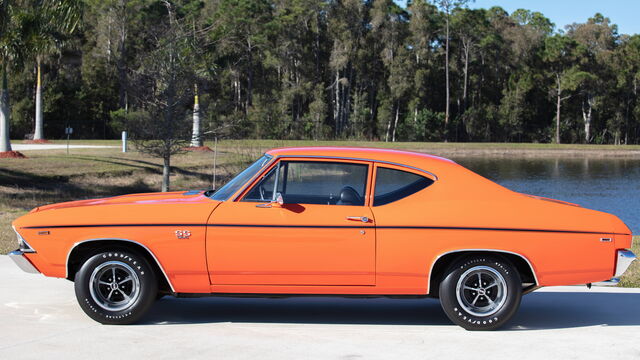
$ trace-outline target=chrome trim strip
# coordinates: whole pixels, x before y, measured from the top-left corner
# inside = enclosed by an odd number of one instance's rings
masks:
[[[277,166],[276,164],[275,175],[275,179],[272,193],[272,197],[271,201],[274,202],[275,202],[279,179],[280,168],[281,166],[281,162],[278,162]]]
[[[210,227],[244,227],[285,228],[353,228],[359,226],[347,225],[282,225],[260,224],[202,224],[188,223],[184,224],[164,223],[162,224],[93,224],[71,225],[52,225],[24,227],[28,229],[77,228],[114,227]],[[596,232],[592,231],[566,230],[540,229],[494,228],[468,227],[421,226],[403,226],[384,225],[375,227],[378,229],[405,229],[428,230],[453,230],[476,231],[498,231],[521,232],[563,233],[578,234],[599,234],[608,233],[605,231]]]
[[[591,284],[594,286],[616,286],[620,282],[620,278],[616,277],[614,277],[609,280],[593,283]]]
[[[429,279],[428,284],[427,291],[429,291],[431,284],[431,277],[433,269],[438,260],[444,256],[449,254],[461,252],[494,252],[505,253],[515,255],[521,258],[526,261],[529,266],[532,273],[534,277],[535,285],[539,286],[539,282],[534,268],[528,258],[518,253],[513,252],[504,250],[492,249],[460,249],[446,252],[438,255],[432,263],[428,275]]]
[[[25,272],[30,273],[36,274],[40,273],[26,257],[24,257],[24,252],[19,250],[15,250],[8,254],[9,258],[22,270]]]
[[[244,193],[247,188],[257,179],[264,174],[265,176],[267,175],[266,171],[276,160],[277,162],[277,158],[265,152],[263,156],[269,157],[269,161],[260,168],[262,169],[266,169],[261,172],[259,172],[253,177],[244,184],[241,189],[225,200],[223,201],[229,201],[229,199],[233,198],[232,202],[236,201],[242,193]]]
[[[631,251],[627,250],[617,250],[617,254],[616,269],[614,277],[618,277],[623,275],[636,258],[635,254]]]
[[[431,176],[436,180],[438,180],[438,176],[426,170],[412,166],[404,164],[387,161],[366,158],[344,157],[331,156],[311,155],[280,155],[275,158],[308,158],[331,159],[344,160],[365,161],[393,165],[408,168],[422,172]]]
[[[36,253],[36,251],[31,246],[17,230],[12,224],[12,227],[18,238],[19,250],[24,253]]]
[[[133,243],[138,245],[145,249],[152,257],[162,272],[173,293],[177,293],[176,292],[166,272],[161,264],[153,252],[149,248],[142,244],[136,241],[127,239],[117,238],[95,238],[74,243],[68,252],[65,264],[65,278],[68,278],[69,274],[68,275],[69,263],[69,258],[74,249],[79,245],[87,242],[104,241],[120,241]]]

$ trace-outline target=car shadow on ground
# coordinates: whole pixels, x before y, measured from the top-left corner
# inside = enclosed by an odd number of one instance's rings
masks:
[[[250,323],[329,324],[406,325],[452,325],[442,310],[438,301],[434,299],[341,298],[329,297],[297,297],[281,299],[214,297],[186,299],[182,298],[165,297],[157,302],[139,324],[184,324],[225,322]],[[517,314],[503,330],[531,330],[567,328],[606,325],[611,326],[640,325],[640,293],[538,292],[525,296]]]

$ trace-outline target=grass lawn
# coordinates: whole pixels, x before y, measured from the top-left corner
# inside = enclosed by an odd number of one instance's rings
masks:
[[[132,193],[160,191],[161,185],[162,161],[136,152],[121,153],[118,148],[112,149],[72,149],[70,155],[66,155],[66,150],[52,150],[22,151],[29,159],[0,159],[0,255],[16,249],[15,236],[9,224],[16,218],[41,205],[66,201],[105,197]],[[212,185],[213,152],[192,152],[172,157],[171,189],[177,190],[190,189],[210,189]],[[261,151],[249,146],[232,148],[228,146],[218,152],[217,181],[218,187],[260,155]]]
[[[120,140],[72,140],[71,144],[110,145],[117,148],[99,149],[71,149],[71,154],[67,155],[66,150],[22,151],[29,159],[0,159],[0,254],[4,254],[16,248],[15,235],[9,226],[12,221],[36,206],[65,201],[112,196],[130,193],[159,191],[161,184],[162,161],[134,152],[120,153]],[[514,150],[516,155],[546,154],[550,151],[566,151],[574,156],[584,151],[595,152],[604,156],[616,152],[616,156],[640,152],[640,145],[627,146],[597,145],[482,143],[395,143],[369,142],[250,140],[225,140],[218,143],[217,182],[218,186],[226,181],[267,149],[285,146],[332,146],[339,145],[366,146],[423,151],[445,156],[451,152],[468,151],[464,155],[485,155],[489,152],[506,153]],[[211,189],[213,152],[193,152],[172,157],[173,171],[171,189]],[[640,287],[640,261],[636,261],[621,282],[621,286]],[[640,237],[635,236],[633,252],[640,255]],[[59,140],[52,142],[63,144],[67,141]],[[206,142],[209,147],[213,148],[213,142]]]

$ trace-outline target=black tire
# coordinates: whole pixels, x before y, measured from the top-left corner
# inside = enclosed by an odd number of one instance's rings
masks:
[[[158,284],[157,277],[153,269],[144,257],[134,252],[126,250],[114,250],[101,252],[87,259],[75,275],[74,284],[76,296],[80,306],[86,314],[94,320],[103,324],[130,324],[138,321],[155,301],[158,291]]]
[[[440,302],[443,309],[451,321],[467,330],[493,330],[502,326],[511,319],[519,307],[522,294],[522,286],[519,274],[513,265],[501,257],[477,255],[463,258],[448,269],[439,287]]]

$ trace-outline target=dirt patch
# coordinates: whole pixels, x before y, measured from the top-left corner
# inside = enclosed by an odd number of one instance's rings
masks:
[[[37,140],[26,140],[22,142],[25,144],[51,144],[52,142],[48,140],[44,139],[41,139]]]
[[[0,158],[25,158],[27,157],[23,154],[17,151],[7,151],[5,152],[0,152]]]
[[[213,151],[210,147],[206,146],[202,146],[198,147],[186,147],[182,149],[186,151],[203,152],[213,152]]]

